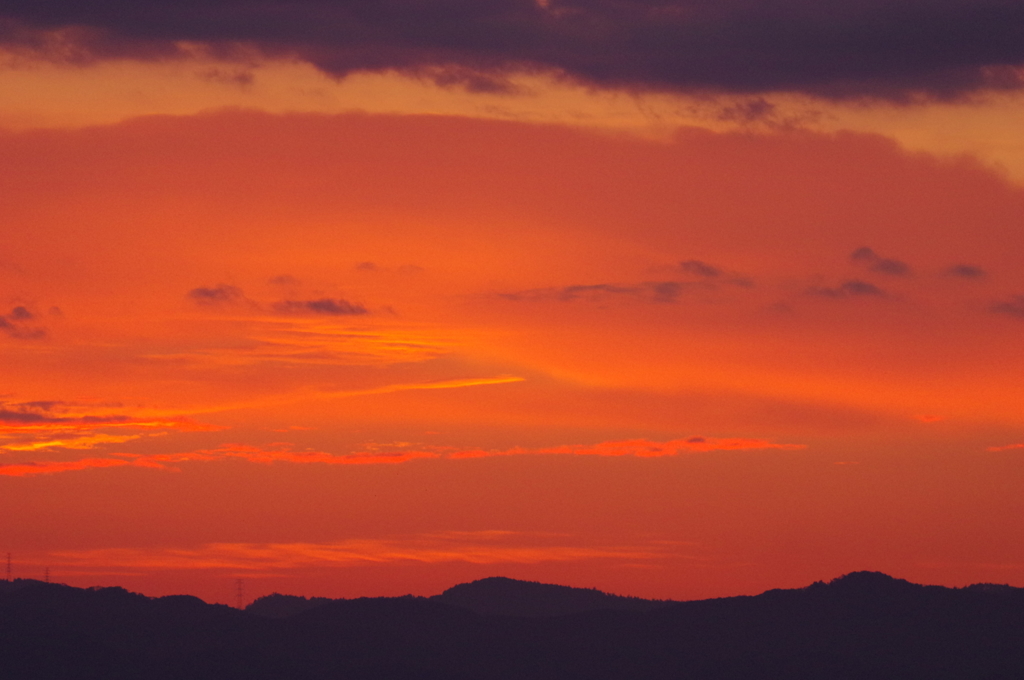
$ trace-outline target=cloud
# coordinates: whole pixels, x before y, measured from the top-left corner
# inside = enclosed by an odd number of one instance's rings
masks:
[[[515,448],[502,451],[473,450],[453,452],[447,457],[456,458],[469,458],[516,455],[563,455],[620,457],[627,456],[642,458],[674,456],[715,451],[768,450],[796,450],[805,449],[806,445],[796,444],[779,444],[760,439],[695,437],[660,442],[643,439],[604,442],[593,445],[566,445],[546,448],[530,449]]]
[[[1024,295],[1015,295],[1010,300],[994,304],[991,308],[993,312],[1010,315],[1019,318],[1024,319]]]
[[[1017,443],[1008,445],[988,447],[987,450],[991,452],[997,452],[1020,449],[1024,449],[1024,443]]]
[[[200,423],[181,417],[143,418],[117,414],[91,412],[73,404],[53,402],[0,403],[0,451],[19,452],[55,449],[84,450],[110,444],[121,443],[169,431],[188,432],[221,430],[221,427]]]
[[[684,273],[702,280],[708,285],[714,285],[714,282],[721,282],[748,288],[753,286],[753,282],[750,278],[740,274],[732,273],[726,276],[724,271],[720,267],[709,264],[699,260],[688,260],[679,262],[679,267]]]
[[[686,273],[705,278],[718,278],[723,272],[718,268],[698,260],[687,260],[679,263],[680,268]]]
[[[11,320],[20,321],[30,320],[34,318],[34,315],[23,306],[15,306],[7,317]]]
[[[498,293],[497,297],[512,301],[548,301],[571,302],[577,301],[600,302],[615,298],[632,298],[649,302],[668,303],[675,302],[687,289],[697,287],[708,288],[711,284],[667,280],[642,282],[632,285],[604,284],[581,284],[559,287],[531,289],[509,293]]]
[[[212,287],[200,287],[192,289],[186,294],[190,299],[201,305],[213,305],[232,304],[241,302],[245,300],[245,296],[240,289],[234,286],[222,284]]]
[[[460,562],[475,564],[530,564],[605,559],[648,561],[666,557],[679,547],[678,543],[659,541],[651,545],[574,545],[568,537],[555,534],[493,530],[477,531],[450,531],[409,535],[386,539],[351,539],[327,543],[214,543],[191,548],[114,548],[52,552],[46,555],[47,564],[60,566],[63,571],[131,570],[225,570],[249,572],[270,572],[307,567],[346,566],[403,562],[414,562],[430,564]]]
[[[40,339],[46,336],[46,330],[32,323],[37,317],[24,306],[14,306],[8,314],[0,316],[0,330],[12,338],[23,339]]]
[[[981,279],[987,277],[987,272],[980,267],[974,265],[964,264],[958,264],[950,267],[945,271],[945,275],[968,279]]]
[[[276,303],[272,306],[276,311],[284,313],[307,313],[336,316],[347,315],[366,315],[368,311],[364,306],[351,303],[343,299],[336,299],[324,298],[313,300],[287,300]]]
[[[807,290],[808,294],[837,299],[852,297],[886,297],[885,291],[870,283],[855,279],[845,281],[837,287],[813,287]]]
[[[866,247],[860,247],[851,254],[850,259],[855,263],[865,265],[871,271],[894,276],[908,276],[912,273],[909,265],[904,262],[899,260],[881,257],[870,248]]]
[[[0,476],[25,477],[98,468],[106,468],[130,465],[129,461],[112,458],[88,458],[72,461],[57,461],[35,462],[19,464],[0,465]]]
[[[511,73],[547,71],[597,86],[668,91],[805,92],[832,97],[879,97],[902,101],[921,95],[947,99],[984,89],[1020,88],[1023,79],[1015,68],[1024,62],[1024,5],[1003,0],[879,0],[749,2],[745,0],[475,0],[364,2],[324,0],[211,0],[197,4],[164,0],[39,0],[6,3],[0,11],[0,42],[12,48],[77,62],[115,58],[157,59],[192,54],[197,50],[251,57],[254,50],[270,56],[299,58],[337,76],[359,71],[400,71],[417,73],[444,85],[459,85],[471,91],[509,91]],[[762,106],[733,115],[765,116]]]
[[[557,455],[652,458],[722,451],[785,450],[803,450],[806,444],[780,444],[761,439],[696,437],[660,442],[641,439],[605,442],[591,445],[567,445],[539,448],[514,447],[509,449],[468,449],[446,446],[417,446],[405,443],[365,446],[363,450],[337,454],[314,450],[296,450],[287,444],[278,444],[267,447],[234,443],[214,448],[167,454],[151,454],[117,453],[104,458],[89,458],[76,461],[46,461],[0,466],[0,476],[29,476],[87,469],[128,466],[173,470],[186,463],[238,460],[260,464],[367,465],[396,464],[425,459],[460,459],[536,455]]]

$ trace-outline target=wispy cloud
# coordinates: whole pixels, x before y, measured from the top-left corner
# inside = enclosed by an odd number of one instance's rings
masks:
[[[506,384],[522,382],[526,379],[518,376],[505,375],[492,377],[456,379],[430,382],[395,384],[357,390],[346,390],[322,392],[324,396],[357,396],[394,393],[408,391],[454,389],[470,387]]]
[[[310,300],[284,300],[273,305],[274,310],[283,313],[305,313],[335,316],[363,315],[368,313],[367,309],[359,304],[355,304],[343,299],[322,298]]]
[[[38,325],[38,318],[27,307],[19,305],[12,308],[10,312],[4,315],[0,315],[0,331],[13,338],[30,340],[44,338],[47,330]]]
[[[213,286],[193,288],[187,292],[186,297],[196,304],[205,307],[219,307],[244,306],[252,310],[268,309],[281,314],[302,314],[332,316],[351,316],[364,315],[369,313],[365,306],[340,298],[288,299],[270,303],[261,303],[251,299],[238,287],[225,284]],[[288,274],[271,278],[270,284],[285,287],[298,285],[298,280]]]
[[[1008,300],[993,304],[990,309],[995,313],[1004,314],[1019,318],[1024,319],[1024,295],[1015,295]]]
[[[25,477],[100,468],[120,467],[133,464],[127,460],[115,458],[87,458],[71,461],[47,461],[0,465],[0,476]]]
[[[691,437],[682,439],[659,442],[642,439],[606,442],[590,445],[565,445],[537,448],[515,447],[507,449],[474,449],[446,446],[417,446],[409,444],[369,445],[363,450],[337,454],[313,450],[296,450],[289,444],[279,444],[268,447],[243,444],[226,444],[217,448],[167,454],[152,454],[118,453],[106,458],[90,458],[77,461],[50,461],[0,466],[0,476],[30,476],[100,467],[130,466],[173,470],[182,464],[231,460],[240,460],[261,464],[365,465],[396,464],[425,459],[461,459],[508,456],[557,455],[653,458],[720,451],[777,450],[805,450],[806,445],[776,443],[761,439]]]
[[[143,417],[90,410],[79,405],[53,401],[0,404],[0,451],[33,451],[55,448],[78,450],[91,449],[104,445],[123,443],[145,436],[151,436],[170,431],[187,432],[216,431],[224,428],[195,421],[186,417]]]
[[[1024,443],[1016,443],[1014,444],[1005,445],[999,446],[991,446],[986,449],[991,452],[1010,451],[1008,450],[1024,449]]]
[[[93,572],[135,570],[183,570],[204,569],[270,573],[315,566],[350,566],[407,562],[432,564],[456,562],[475,564],[536,564],[546,562],[569,562],[600,559],[607,560],[650,561],[665,557],[678,549],[679,545],[662,542],[646,545],[574,545],[566,536],[506,531],[450,531],[384,539],[351,539],[328,543],[213,543],[192,548],[104,549],[50,552],[45,556],[51,564],[58,565],[65,571]]]
[[[183,364],[225,366],[249,366],[262,364],[341,365],[380,365],[426,361],[452,352],[460,343],[455,333],[428,328],[376,325],[372,327],[357,326],[350,322],[361,316],[344,315],[340,316],[312,314],[288,318],[265,316],[230,320],[231,327],[225,331],[230,332],[239,340],[227,346],[200,346],[169,352],[149,353],[146,359]]]
[[[699,283],[668,280],[662,281],[649,281],[628,285],[602,283],[598,284],[580,284],[561,287],[539,288],[507,293],[499,293],[496,297],[515,302],[531,301],[586,302],[601,302],[616,298],[659,303],[674,303],[687,289],[698,288],[710,289],[714,285],[703,281]]]
[[[893,276],[909,276],[911,273],[911,268],[907,263],[896,259],[883,257],[879,255],[873,250],[867,247],[860,247],[851,254],[850,258],[853,263],[864,266],[870,271]]]
[[[673,456],[716,451],[767,450],[792,450],[805,449],[806,445],[796,444],[779,444],[761,439],[729,438],[709,438],[696,436],[688,438],[659,442],[641,439],[605,442],[592,445],[564,445],[553,447],[531,449],[523,448],[515,448],[503,450],[470,450],[458,451],[448,454],[452,458],[465,458],[518,455],[565,455],[588,456],[629,456],[641,458]]]
[[[968,279],[982,279],[987,277],[987,272],[981,267],[974,265],[961,263],[951,266],[944,271],[947,276]]]
[[[806,289],[808,294],[827,298],[840,299],[852,297],[886,297],[887,293],[879,287],[867,282],[860,280],[855,279],[842,282],[839,286],[833,287],[817,286]]]
[[[208,306],[217,305],[224,305],[241,303],[246,301],[245,296],[240,288],[225,284],[217,284],[219,285],[208,287],[198,287],[188,291],[187,297],[197,304]]]
[[[679,269],[685,274],[709,284],[716,283],[730,284],[745,287],[753,287],[753,282],[748,276],[733,272],[727,272],[719,266],[710,264],[699,260],[687,260],[679,262]]]

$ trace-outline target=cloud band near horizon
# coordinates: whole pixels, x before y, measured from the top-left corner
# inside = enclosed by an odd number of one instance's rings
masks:
[[[427,76],[442,85],[460,85],[475,91],[508,91],[512,74],[547,72],[599,87],[663,91],[800,92],[834,98],[864,97],[906,101],[920,95],[947,100],[984,89],[1019,89],[1024,83],[1024,4],[997,0],[877,1],[824,2],[793,0],[779,3],[696,0],[617,0],[508,0],[424,2],[409,0],[386,2],[307,0],[295,3],[216,0],[200,3],[110,0],[19,0],[0,4],[0,46],[73,62],[115,58],[155,60],[202,53],[297,58],[337,77],[360,71],[397,71]]]
[[[299,464],[346,465],[398,464],[421,459],[460,459],[530,455],[558,455],[653,458],[719,451],[782,450],[789,451],[807,449],[804,444],[780,444],[761,439],[692,437],[662,442],[640,439],[603,442],[592,445],[566,445],[537,448],[516,447],[500,450],[461,448],[446,446],[367,446],[367,450],[341,454],[307,450],[295,450],[285,444],[267,447],[238,444],[226,444],[217,448],[170,454],[139,454],[115,453],[105,457],[92,457],[69,461],[61,460],[24,462],[0,465],[0,476],[25,477],[88,469],[131,466],[154,469],[175,470],[182,463],[233,460],[265,464],[282,462]]]

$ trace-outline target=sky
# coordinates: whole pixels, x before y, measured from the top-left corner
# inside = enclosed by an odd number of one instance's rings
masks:
[[[1024,582],[1024,141],[1024,3],[1007,0],[716,0],[524,0],[82,1],[0,1],[0,553],[9,553],[12,577],[127,588],[150,595],[186,593],[234,605],[273,592],[334,597],[435,594],[457,583],[497,575],[653,598],[696,599],[792,588],[866,569],[933,585]]]

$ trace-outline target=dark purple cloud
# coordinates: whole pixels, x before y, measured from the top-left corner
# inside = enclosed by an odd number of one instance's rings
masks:
[[[574,302],[578,301],[591,302],[602,302],[609,299],[622,298],[661,303],[675,303],[685,291],[692,289],[710,290],[716,287],[710,284],[700,284],[667,280],[668,281],[648,281],[632,285],[602,284],[583,284],[560,287],[542,288],[500,294],[496,297],[516,302],[545,301]]]
[[[10,312],[5,315],[0,315],[0,331],[13,338],[22,339],[40,339],[46,337],[46,329],[32,324],[37,317],[24,306],[19,305],[12,308]]]
[[[749,277],[735,273],[726,274],[720,267],[698,260],[687,260],[679,262],[679,268],[687,275],[701,279],[710,285],[715,281],[749,288],[755,285]]]
[[[313,300],[287,300],[275,303],[274,310],[286,313],[308,313],[337,316],[344,315],[360,315],[367,314],[368,310],[361,305],[351,303],[343,299],[336,299],[325,298]]]
[[[993,312],[1010,315],[1024,320],[1024,295],[1015,295],[1006,301],[994,304],[991,308]]]
[[[680,269],[689,274],[705,278],[715,278],[720,276],[722,272],[719,268],[698,260],[687,260],[679,263]]]
[[[235,303],[245,300],[245,296],[239,288],[225,284],[221,284],[213,287],[200,287],[190,290],[187,294],[190,299],[199,304],[204,305],[215,305]]]
[[[837,287],[815,287],[808,290],[809,294],[832,298],[865,297],[886,297],[885,291],[870,283],[860,280],[853,279],[843,282]]]
[[[356,71],[397,69],[480,90],[501,89],[509,72],[552,71],[598,86],[675,91],[702,90],[738,92],[803,91],[834,97],[869,96],[900,100],[920,94],[947,99],[985,88],[1018,88],[1023,83],[1012,67],[1024,63],[1024,3],[1016,0],[290,0],[6,0],[0,3],[0,43],[44,51],[56,44],[62,57],[83,59],[112,57],[159,58],[177,53],[179,41],[205,44],[216,53],[229,54],[243,44],[268,54],[299,57],[336,76]],[[73,28],[61,41],[47,40],[46,31]]]
[[[900,260],[882,257],[870,248],[866,247],[860,247],[851,254],[851,262],[865,266],[871,271],[894,276],[907,276],[911,274],[911,270],[908,264]]]
[[[945,273],[950,276],[968,279],[982,279],[987,276],[987,272],[980,267],[974,265],[964,264],[958,264],[947,269]]]

